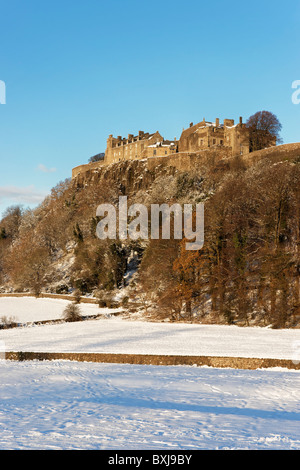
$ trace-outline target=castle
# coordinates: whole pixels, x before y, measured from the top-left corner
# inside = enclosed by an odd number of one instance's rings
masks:
[[[167,141],[162,137],[158,131],[152,134],[146,133],[140,130],[137,136],[129,134],[127,138],[109,136],[107,140],[107,146],[105,154],[104,163],[109,164],[125,160],[138,159],[142,159],[157,156],[164,156],[179,152],[186,152],[195,153],[213,147],[231,147],[233,155],[249,153],[249,136],[247,128],[240,117],[239,123],[235,125],[233,119],[224,119],[223,125],[218,118],[215,122],[208,122],[204,119],[197,124],[190,123],[189,127],[183,131],[179,140]]]
[[[158,131],[152,134],[146,133],[140,130],[137,136],[129,134],[127,139],[120,136],[114,138],[111,134],[107,140],[107,146],[105,154],[104,162],[108,164],[125,160],[140,159],[148,158],[154,156],[164,156],[172,153],[176,153],[178,149],[176,143],[176,139],[173,141],[165,141]]]
[[[198,154],[206,150],[214,151],[231,156],[242,155],[248,154],[250,150],[249,135],[249,131],[241,116],[236,124],[233,119],[224,119],[222,124],[218,118],[213,122],[209,122],[204,119],[200,122],[196,124],[191,123],[187,129],[183,129],[179,141],[175,138],[171,141],[164,139],[158,131],[152,134],[139,131],[137,135],[128,134],[127,138],[120,136],[116,137],[109,135],[107,142],[107,147],[105,153],[104,160],[97,162],[79,166],[73,169],[73,178],[80,173],[103,165],[107,165],[128,160],[147,159],[155,157],[169,157],[182,155],[183,159],[185,155]]]

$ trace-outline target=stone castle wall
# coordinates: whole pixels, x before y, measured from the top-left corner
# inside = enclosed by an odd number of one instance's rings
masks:
[[[102,168],[100,167],[104,166],[104,161],[98,161],[96,162],[80,165],[72,169],[72,178],[76,178],[79,175],[86,172],[87,171]]]
[[[176,170],[181,171],[191,171],[200,167],[208,161],[216,163],[221,160],[228,159],[233,156],[230,148],[221,147],[217,148],[204,150],[198,153],[184,152],[175,153],[165,156],[152,156],[146,159],[140,159],[129,161],[131,164],[138,163],[143,164],[144,168],[151,172],[155,170],[159,167],[172,167]],[[115,169],[114,173],[118,179],[122,180],[121,173],[122,173],[132,167],[124,167],[125,161],[113,163],[110,165],[106,165],[102,162],[97,162],[90,164],[81,165],[72,169],[72,179],[83,180],[87,175],[89,178],[94,174],[100,172],[103,174],[112,166],[116,166],[120,170]]]
[[[148,158],[147,163],[148,170],[152,170],[160,165],[171,166],[175,168],[180,171],[191,171],[199,166],[203,165],[208,160],[212,161],[213,159],[216,164],[219,160],[230,158],[232,155],[231,149],[223,147],[223,148],[206,149],[198,153],[186,152],[181,152],[169,155],[165,157],[152,157]]]

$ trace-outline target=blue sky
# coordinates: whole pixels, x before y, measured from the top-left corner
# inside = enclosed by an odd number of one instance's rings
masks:
[[[72,167],[87,162],[90,156],[104,151],[108,134],[127,136],[140,130],[151,132],[159,130],[166,139],[179,138],[183,128],[202,119],[247,118],[257,111],[265,109],[276,114],[283,126],[282,137],[285,143],[300,141],[300,106],[292,103],[292,82],[300,79],[299,61],[300,49],[300,2],[287,0],[242,1],[160,0],[146,1],[126,0],[50,0],[0,0],[1,27],[0,32],[0,79],[6,84],[6,104],[0,104],[0,214],[11,204],[21,204],[25,207],[34,207],[60,181],[71,176]]]

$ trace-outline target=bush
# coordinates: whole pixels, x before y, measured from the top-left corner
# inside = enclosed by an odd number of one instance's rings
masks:
[[[103,153],[98,154],[89,158],[88,162],[91,163],[101,161],[103,161],[105,156],[105,155],[104,151]]]
[[[89,288],[89,280],[87,279],[79,278],[74,281],[74,285],[75,289],[76,290],[80,291],[81,295],[84,295],[88,293],[90,289]]]
[[[113,298],[113,294],[108,292],[99,290],[95,294],[99,308],[115,308],[119,307],[119,302],[114,300]]]
[[[16,326],[17,326],[17,321],[15,317],[11,317],[3,316],[0,319],[0,327],[1,329],[10,328]]]
[[[70,304],[66,306],[63,312],[63,319],[68,322],[70,322],[81,321],[82,319],[81,311],[78,305],[74,303],[70,303]]]
[[[129,298],[130,297],[126,296],[122,299],[121,305],[123,305],[121,306],[125,308],[128,307],[129,302]]]
[[[55,287],[57,288],[55,290],[56,294],[67,294],[69,290],[67,285],[65,284],[61,284]]]
[[[81,292],[77,289],[73,292],[74,302],[75,304],[79,304],[81,300]]]

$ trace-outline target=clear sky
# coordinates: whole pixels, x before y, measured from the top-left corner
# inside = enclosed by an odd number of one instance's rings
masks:
[[[194,0],[183,1],[175,0],[108,0],[0,0],[0,78],[6,85],[6,104],[0,104],[0,215],[8,205],[21,204],[25,207],[34,207],[60,181],[71,176],[72,167],[86,163],[90,156],[105,151],[108,134],[126,136],[130,133],[159,131],[167,139],[179,138],[183,128],[202,119],[247,118],[256,111],[267,110],[276,114],[283,126],[282,137],[285,143],[300,141],[300,106],[292,103],[292,82],[300,79],[300,2],[295,0],[210,1]]]

